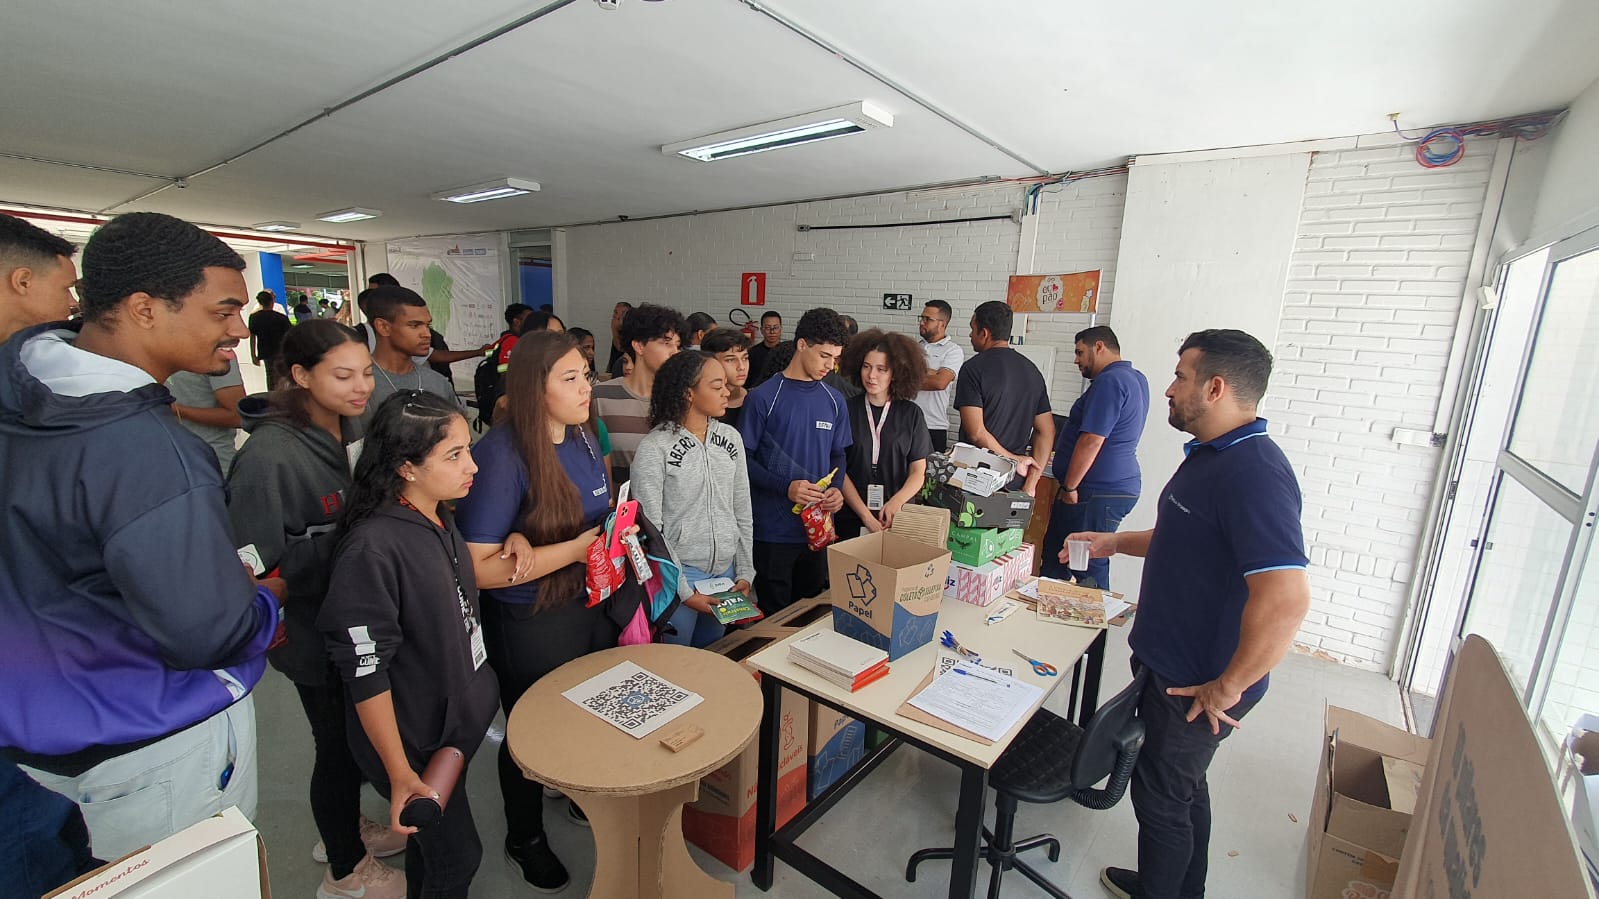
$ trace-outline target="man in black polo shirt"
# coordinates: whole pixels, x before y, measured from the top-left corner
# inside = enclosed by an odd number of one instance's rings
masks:
[[[991,301],[979,305],[970,322],[970,341],[976,355],[962,367],[957,377],[954,404],[960,416],[960,440],[1017,461],[1018,483],[1011,484],[1032,496],[1054,443],[1055,425],[1047,387],[1036,365],[1009,346],[1014,313],[1005,302]]]
[[[1090,556],[1103,559],[1118,552],[1145,558],[1138,613],[1130,636],[1134,668],[1147,673],[1138,709],[1147,734],[1132,780],[1132,801],[1139,824],[1138,871],[1106,867],[1100,880],[1113,896],[1157,899],[1204,896],[1211,812],[1205,772],[1221,741],[1266,692],[1269,671],[1282,660],[1310,604],[1301,525],[1301,496],[1295,473],[1255,412],[1270,375],[1271,355],[1256,338],[1235,329],[1192,333],[1182,345],[1174,379],[1167,391],[1170,425],[1195,437],[1185,446],[1186,457],[1160,494],[1155,527],[1150,531],[1069,535],[1092,541]]]

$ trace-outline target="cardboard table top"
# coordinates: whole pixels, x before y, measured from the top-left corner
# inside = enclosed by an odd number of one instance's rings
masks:
[[[938,650],[937,639],[890,663],[890,674],[854,693],[788,661],[789,644],[816,630],[833,628],[830,615],[744,659],[746,665],[829,700],[856,717],[872,720],[891,730],[907,734],[984,768],[990,768],[1032,714],[1025,715],[1003,738],[990,746],[899,714],[897,710],[911,696],[934,667]],[[1040,622],[1030,610],[1022,610],[993,625],[984,625],[991,609],[947,598],[941,603],[935,634],[950,629],[961,644],[981,654],[985,663],[1012,668],[1016,678],[1043,688],[1040,706],[1057,685],[1071,676],[1072,668],[1101,630]],[[1027,663],[1011,653],[1014,647],[1061,670],[1058,677],[1038,677]]]
[[[535,682],[514,706],[507,725],[506,742],[512,757],[528,777],[561,790],[626,796],[658,792],[696,780],[736,757],[755,736],[763,711],[759,686],[741,666],[718,654],[676,645],[652,644],[617,648],[582,656]],[[632,662],[662,678],[703,697],[702,703],[641,739],[621,731],[562,696],[562,692],[625,661]],[[675,753],[662,744],[661,739],[691,726],[702,728],[705,734]]]

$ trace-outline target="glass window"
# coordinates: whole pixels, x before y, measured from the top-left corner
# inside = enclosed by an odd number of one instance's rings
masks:
[[[1585,712],[1599,714],[1599,549],[1592,549],[1589,553],[1576,586],[1570,617],[1555,651],[1548,692],[1541,713],[1543,721],[1557,737],[1564,735],[1580,714]]]
[[[1579,496],[1583,494],[1599,433],[1599,339],[1599,251],[1591,251],[1557,263],[1552,274],[1508,449]]]

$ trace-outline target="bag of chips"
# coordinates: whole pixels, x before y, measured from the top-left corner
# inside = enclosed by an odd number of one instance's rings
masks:
[[[837,536],[832,513],[823,510],[819,502],[804,507],[800,514],[809,549],[813,551],[820,551],[837,540]]]

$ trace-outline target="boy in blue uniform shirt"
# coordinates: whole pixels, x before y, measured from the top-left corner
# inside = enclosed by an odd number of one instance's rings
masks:
[[[841,483],[846,451],[852,440],[845,398],[821,380],[831,372],[848,338],[845,324],[834,310],[819,307],[804,313],[795,330],[796,354],[784,370],[749,392],[739,426],[748,458],[754,533],[755,590],[760,608],[769,615],[800,599],[816,596],[826,588],[826,553],[809,549],[800,517],[791,511],[794,504],[820,503],[825,512],[836,513],[843,505],[843,494],[836,485],[823,489],[816,483],[835,470],[834,484]]]

